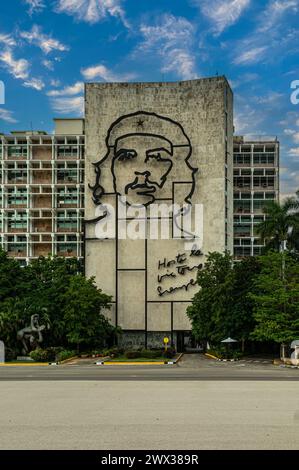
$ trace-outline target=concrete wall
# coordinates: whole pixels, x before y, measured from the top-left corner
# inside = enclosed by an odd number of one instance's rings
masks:
[[[55,135],[80,135],[84,134],[84,120],[82,119],[72,118],[68,119],[66,118],[58,119],[60,118],[56,118],[54,119],[55,125]]]
[[[85,98],[86,117],[85,122],[86,143],[85,184],[85,219],[94,219],[96,206],[92,199],[93,194],[89,186],[95,186],[95,163],[101,161],[98,183],[101,187],[95,195],[105,191],[98,200],[116,207],[115,191],[121,194],[126,182],[131,183],[134,174],[142,174],[141,154],[151,148],[166,148],[162,152],[163,162],[146,159],[152,178],[161,183],[153,195],[165,202],[182,202],[195,183],[191,203],[203,205],[203,240],[199,241],[203,255],[191,256],[183,239],[157,240],[120,240],[112,235],[109,240],[97,240],[94,223],[86,223],[86,276],[95,276],[98,286],[113,297],[115,303],[109,316],[126,331],[131,332],[129,341],[133,344],[146,336],[150,347],[164,332],[191,330],[185,311],[197,289],[190,280],[196,279],[196,270],[179,272],[179,267],[186,264],[190,268],[204,263],[204,255],[211,251],[222,251],[226,248],[232,251],[232,190],[233,170],[232,165],[233,139],[232,93],[224,76],[212,78],[174,83],[155,83],[87,84]],[[115,156],[120,148],[139,149],[130,161]],[[148,217],[152,199],[148,193],[141,197],[143,203],[148,204],[146,216]],[[133,205],[138,197],[131,187],[128,194],[129,202]],[[158,275],[176,274],[159,280]],[[190,168],[199,168],[194,177]],[[169,266],[164,265],[170,260],[176,260]],[[227,221],[224,213],[227,204]],[[183,285],[189,286],[169,291]],[[122,117],[137,113],[127,118]]]

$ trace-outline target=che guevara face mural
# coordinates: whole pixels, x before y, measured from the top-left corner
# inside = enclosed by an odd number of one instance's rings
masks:
[[[191,182],[183,201],[189,203],[194,190],[194,175],[197,169],[193,168],[189,162],[192,152],[191,142],[180,124],[168,118],[149,112],[140,111],[128,115],[122,116],[111,125],[108,131],[106,139],[107,154],[95,164],[96,182],[91,187],[95,204],[100,204],[103,196],[109,192],[101,183],[101,168],[104,163],[110,167],[114,194],[125,196],[127,204],[148,206],[156,200],[173,199],[173,182]]]

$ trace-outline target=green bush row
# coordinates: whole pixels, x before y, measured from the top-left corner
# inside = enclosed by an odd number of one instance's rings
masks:
[[[242,352],[238,350],[234,350],[228,351],[224,348],[220,347],[221,348],[216,348],[210,349],[206,352],[217,357],[220,359],[233,359],[237,360],[241,358],[243,355],[243,353]]]
[[[136,349],[124,350],[123,348],[113,347],[114,348],[107,349],[103,351],[103,355],[112,357],[116,358],[120,356],[124,356],[128,359],[144,358],[153,359],[161,357],[167,358],[171,358],[175,356],[176,352],[174,348],[168,348],[167,351],[161,349],[157,350],[140,349]]]
[[[31,352],[30,351],[30,356],[34,361],[39,362],[60,362],[73,356],[76,354],[75,351],[64,350],[63,348],[59,347],[49,347],[51,348],[43,349],[37,349]]]

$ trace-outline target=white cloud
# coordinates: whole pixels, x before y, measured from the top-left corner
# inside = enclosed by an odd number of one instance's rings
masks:
[[[19,122],[13,117],[13,113],[10,111],[6,109],[2,108],[0,108],[0,120],[6,121],[6,122],[10,123],[14,123]]]
[[[69,47],[63,44],[58,40],[53,38],[50,36],[43,33],[41,28],[37,25],[33,25],[31,31],[20,31],[20,36],[31,44],[32,44],[38,47],[46,54],[47,54],[55,50],[61,51],[65,51],[69,50]]]
[[[10,34],[6,34],[0,33],[0,43],[5,44],[3,45],[11,47],[16,45],[16,41],[15,40]]]
[[[53,71],[54,70],[54,66],[53,61],[49,60],[46,60],[46,59],[42,61],[42,63],[44,66],[45,67],[49,70]]]
[[[96,65],[81,69],[81,73],[85,80],[91,81],[92,80],[99,79],[103,80],[107,82],[124,82],[132,80],[137,76],[133,73],[123,74],[117,74],[108,69],[107,67],[101,64]]]
[[[296,148],[290,148],[288,152],[289,155],[292,156],[299,156],[299,147],[294,147]]]
[[[192,49],[194,38],[195,28],[188,20],[182,17],[176,17],[170,14],[166,14],[159,18],[159,22],[154,25],[141,24],[140,31],[145,40],[136,48],[135,55],[148,54],[152,56],[157,55],[162,62],[161,72],[175,72],[181,79],[187,79],[196,78],[197,74],[195,70],[195,61]]]
[[[288,135],[292,135],[295,134],[295,131],[291,129],[285,129],[283,130],[284,134]]]
[[[30,63],[25,59],[15,59],[12,52],[13,51],[7,50],[0,53],[0,60],[9,73],[14,76],[14,78],[20,79],[24,79],[28,78],[29,73]]]
[[[125,17],[125,13],[121,5],[123,0],[58,0],[56,6],[56,11],[59,13],[65,13],[69,15],[73,16],[78,20],[93,24],[97,23],[104,19],[109,15],[111,16],[120,18],[123,23],[126,27],[130,27]]]
[[[243,13],[245,9],[249,6],[251,0],[196,0],[195,3],[199,5],[202,13],[211,21],[213,25],[212,28],[216,35],[220,34],[226,29],[238,21],[240,17]]]
[[[230,48],[233,63],[237,65],[246,65],[256,63],[263,61],[276,61],[280,58],[284,58],[289,54],[294,54],[298,52],[298,44],[299,30],[291,26],[285,17],[288,14],[295,14],[299,8],[299,0],[270,0],[262,12],[260,12],[256,21],[256,25],[251,34],[244,39],[225,44],[225,46]]]
[[[198,77],[194,70],[195,66],[194,59],[192,55],[187,51],[182,50],[178,49],[174,49],[169,52],[167,63],[162,67],[161,72],[174,72],[183,79],[190,79]]]
[[[229,82],[232,88],[235,89],[243,85],[244,84],[248,84],[249,82],[253,82],[258,80],[261,77],[256,73],[245,73],[240,76],[239,76],[235,79],[230,79]]]
[[[256,97],[255,101],[259,104],[264,104],[274,106],[275,104],[279,104],[279,103],[284,96],[284,94],[272,91],[265,95]]]
[[[31,15],[34,13],[37,13],[43,10],[45,7],[46,6],[43,0],[24,0],[24,1],[29,7],[28,13]]]
[[[48,92],[47,93],[48,96],[69,96],[76,95],[84,92],[84,83],[82,82],[76,82],[74,85],[68,86],[60,90],[51,90]]]
[[[28,88],[32,88],[39,91],[43,89],[45,86],[44,82],[40,79],[32,78],[23,83],[23,87],[24,86]]]
[[[84,98],[83,96],[79,96],[77,97],[56,97],[51,99],[51,104],[54,111],[60,114],[72,114],[74,113],[81,116],[83,114],[84,110]]]
[[[277,25],[281,18],[286,12],[290,11],[297,14],[299,4],[299,0],[271,0],[268,4],[262,16],[261,23],[258,29],[258,31],[263,33],[268,31]]]
[[[244,51],[238,56],[234,59],[234,64],[241,65],[247,64],[251,64],[257,62],[263,57],[265,53],[268,48],[265,46],[260,46],[262,47],[257,47],[247,50]]]
[[[60,80],[56,79],[51,79],[50,81],[50,85],[54,87],[59,87],[61,84]]]
[[[299,132],[295,132],[292,136],[292,141],[293,139],[294,143],[299,144]]]
[[[84,83],[79,81],[71,85],[63,88],[59,90],[51,90],[46,93],[50,98],[51,107],[52,107],[54,111],[60,114],[70,114],[83,115],[84,111],[84,98],[83,94],[84,88]],[[52,82],[52,86],[59,86],[60,84],[58,80],[56,84],[53,80]]]

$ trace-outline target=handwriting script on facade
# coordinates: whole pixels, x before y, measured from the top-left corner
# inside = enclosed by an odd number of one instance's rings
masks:
[[[158,284],[162,284],[166,279],[180,279],[180,277],[185,275],[193,271],[195,272],[194,278],[192,278],[187,282],[174,287],[172,286],[166,289],[164,289],[162,285],[158,285],[157,289],[159,296],[161,296],[174,293],[175,291],[182,290],[188,291],[189,287],[196,285],[196,274],[198,269],[202,269],[203,265],[202,263],[192,264],[190,265],[186,263],[190,260],[190,257],[192,261],[195,257],[203,256],[203,253],[199,250],[195,248],[191,250],[189,254],[183,253],[178,253],[175,259],[170,260],[164,259],[158,261],[158,271],[165,269],[168,271],[163,274],[158,274],[157,280]]]

